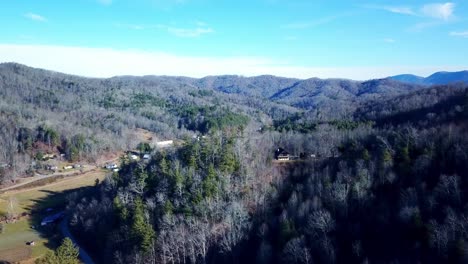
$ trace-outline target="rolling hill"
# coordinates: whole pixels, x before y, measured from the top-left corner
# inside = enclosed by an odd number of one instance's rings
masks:
[[[409,74],[405,74],[389,77],[389,79],[411,84],[423,85],[427,86],[432,85],[441,85],[454,83],[461,82],[468,83],[468,71],[461,71],[457,72],[438,72],[431,75],[426,78],[414,75]]]

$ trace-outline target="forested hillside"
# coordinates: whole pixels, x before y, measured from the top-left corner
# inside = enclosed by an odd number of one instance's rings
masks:
[[[229,95],[210,89],[194,87],[187,78],[159,77],[119,77],[108,79],[90,79],[31,68],[17,64],[0,64],[0,120],[2,132],[0,136],[0,163],[2,170],[0,180],[9,182],[19,176],[31,174],[34,169],[31,164],[38,155],[51,152],[62,152],[69,161],[76,161],[86,159],[92,161],[104,153],[134,148],[139,142],[135,142],[134,135],[135,128],[142,128],[154,132],[161,139],[172,139],[212,131],[239,124],[245,127],[251,122],[269,122],[270,118],[262,112],[272,113],[272,116],[285,116],[298,110],[286,105],[266,102],[260,98]]]
[[[163,139],[179,139],[180,145],[167,149],[147,148],[152,154],[150,159],[134,160],[122,157],[120,170],[109,174],[105,181],[95,187],[94,194],[79,200],[69,197],[68,211],[72,228],[82,243],[99,263],[466,263],[468,259],[468,133],[468,89],[463,85],[424,87],[385,79],[360,82],[345,80],[302,80],[263,76],[248,78],[236,76],[216,76],[199,79],[161,76],[132,77],[126,76],[107,79],[92,79],[39,70],[16,64],[1,64],[0,69],[0,160],[2,181],[8,181],[34,172],[32,162],[38,160],[41,152],[57,150],[70,160],[92,160],[107,152],[134,149],[138,143],[131,134],[137,127],[151,131]],[[288,154],[286,161],[275,160],[279,153]]]
[[[273,120],[287,120],[293,114],[313,118],[306,122],[327,121],[345,118],[361,104],[369,99],[384,98],[392,95],[405,93],[419,87],[383,80],[360,83],[346,80],[302,80],[265,76],[247,78],[238,76],[216,76],[197,79],[182,77],[155,76],[137,77],[126,76],[107,79],[91,79],[31,68],[19,64],[8,63],[0,65],[0,120],[2,127],[0,154],[0,163],[4,172],[0,174],[0,182],[10,182],[18,177],[32,175],[34,171],[34,160],[46,153],[54,152],[64,154],[69,161],[87,160],[92,161],[104,153],[131,149],[136,146],[133,132],[139,127],[156,133],[161,139],[181,138],[198,133],[205,133],[228,126],[242,124],[244,128],[249,125],[255,129],[273,126]]]
[[[72,224],[79,230],[84,230],[82,240],[101,250],[99,256],[102,262],[112,259],[117,263],[135,262],[188,263],[385,263],[389,262],[464,263],[468,260],[467,190],[468,186],[468,136],[464,132],[468,124],[468,94],[465,87],[435,87],[419,93],[413,93],[388,101],[369,103],[375,110],[366,111],[362,109],[356,112],[354,120],[316,123],[311,130],[282,132],[266,130],[261,133],[217,132],[201,140],[187,141],[183,148],[157,153],[150,162],[128,163],[122,171],[109,177],[101,187],[98,195],[70,205],[74,212]],[[280,163],[272,161],[274,151],[279,145],[293,153],[314,153],[316,157]],[[405,107],[398,108],[400,102],[406,102]]]

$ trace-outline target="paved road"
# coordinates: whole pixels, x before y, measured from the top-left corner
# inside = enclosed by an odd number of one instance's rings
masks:
[[[75,245],[78,246],[79,250],[79,256],[83,263],[86,264],[94,264],[94,262],[88,253],[81,247],[79,245],[76,240],[71,233],[68,226],[69,218],[67,215],[60,223],[60,229],[63,236],[66,237],[70,238]]]
[[[59,172],[48,175],[42,175],[38,173],[35,173],[35,176],[29,180],[22,183],[11,186],[1,189],[0,188],[0,192],[4,192],[10,190],[18,188],[36,181],[61,175],[65,175],[64,176],[80,172],[76,170],[72,171],[59,173]],[[85,168],[82,174],[89,172],[103,166],[103,165],[108,163],[117,162],[120,160],[120,156],[106,161],[100,162],[97,166],[95,165],[85,165]]]

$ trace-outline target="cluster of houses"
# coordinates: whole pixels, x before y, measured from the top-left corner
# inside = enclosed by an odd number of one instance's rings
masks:
[[[117,172],[119,171],[118,165],[115,163],[109,163],[105,165],[104,168],[105,168],[112,171]]]
[[[132,151],[128,151],[127,154],[127,158],[134,161],[140,160],[140,156],[142,160],[149,160],[151,159],[151,155],[147,153],[142,155],[142,157],[138,152]],[[118,172],[119,170],[119,166],[116,164],[118,163],[108,163],[104,165],[104,168],[111,171]]]
[[[127,151],[126,154],[126,158],[133,161],[137,161],[141,159],[148,161],[152,158],[151,154],[147,153],[141,153],[137,151]],[[155,147],[160,148],[166,148],[170,147],[174,145],[174,141],[172,140],[168,140],[164,141],[160,141],[155,143]],[[115,163],[107,163],[104,167],[105,169],[117,172],[119,171],[119,166]]]
[[[140,159],[147,160],[151,159],[151,155],[148,153],[143,154],[136,151],[128,151],[128,157],[130,160],[134,160],[136,161]]]
[[[55,172],[59,170],[59,169],[58,165],[57,167],[58,161],[56,161],[58,157],[62,158],[65,157],[65,154],[60,154],[60,156],[56,154],[48,153],[46,153],[41,156],[40,160],[46,162],[46,164],[41,167],[47,170]],[[83,167],[82,165],[76,164],[74,165],[69,165],[62,167],[63,170],[78,169]],[[32,166],[36,166],[37,162],[33,162]]]
[[[84,168],[86,166],[78,164],[73,164],[75,165],[66,165],[62,167],[63,170],[80,169]],[[48,164],[47,166],[46,164],[44,168],[47,170],[55,172],[59,170],[59,167],[55,165],[51,164]]]

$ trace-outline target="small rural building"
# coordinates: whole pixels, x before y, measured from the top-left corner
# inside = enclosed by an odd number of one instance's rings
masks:
[[[168,140],[166,141],[162,141],[156,142],[156,146],[160,148],[164,148],[172,146],[174,143],[174,141],[172,140]]]
[[[51,159],[55,159],[57,156],[54,154],[45,154],[42,156],[42,160],[46,161]]]
[[[286,160],[290,160],[291,156],[289,152],[288,152],[282,148],[278,148],[275,152],[275,159],[282,161]]]
[[[106,169],[111,170],[116,169],[118,168],[117,164],[113,163],[109,164],[106,164],[105,167]]]
[[[63,168],[64,170],[68,170],[73,169],[73,166],[64,166]]]
[[[58,169],[58,167],[54,165],[48,165],[47,164],[46,169],[52,171],[57,171]]]
[[[144,154],[143,157],[143,159],[147,160],[151,158],[151,155],[149,154]]]

